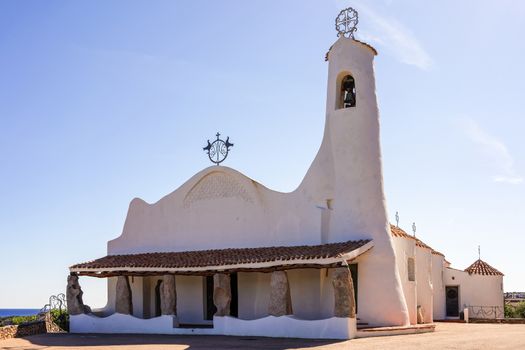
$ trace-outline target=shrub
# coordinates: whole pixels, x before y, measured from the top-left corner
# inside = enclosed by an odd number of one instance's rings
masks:
[[[54,309],[50,311],[52,321],[65,331],[69,331],[69,315],[67,311],[63,311],[56,309]]]
[[[504,307],[504,314],[505,318],[515,318],[515,310],[514,306],[507,304],[505,304]]]
[[[525,318],[525,302],[521,302],[521,303],[515,305],[505,304],[504,309],[506,318]]]
[[[38,317],[35,315],[31,315],[33,316],[15,316],[11,318],[11,323],[14,325],[18,325],[34,321],[36,321]]]
[[[516,304],[515,311],[515,317],[520,318],[525,318],[525,302],[522,302],[517,305]]]

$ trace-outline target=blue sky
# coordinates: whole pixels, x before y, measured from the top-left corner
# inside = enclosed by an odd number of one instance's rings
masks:
[[[153,203],[210,164],[201,148],[219,130],[236,144],[225,163],[273,189],[290,192],[300,183],[320,144],[323,133],[327,70],[324,54],[336,38],[333,21],[340,9],[352,5],[360,12],[357,38],[370,43],[379,51],[375,64],[381,119],[385,185],[389,214],[393,223],[396,210],[400,213],[400,226],[408,231],[415,220],[419,238],[445,254],[455,267],[463,269],[477,258],[477,245],[481,245],[481,258],[505,273],[505,291],[525,290],[525,273],[523,267],[525,200],[524,109],[525,3],[516,1],[347,1],[305,0],[271,1],[0,1],[0,253],[0,307],[42,307],[49,295],[64,292],[68,265],[106,255],[106,242],[120,234],[130,200],[137,196]],[[85,301],[94,307],[105,304],[105,281],[82,277]]]

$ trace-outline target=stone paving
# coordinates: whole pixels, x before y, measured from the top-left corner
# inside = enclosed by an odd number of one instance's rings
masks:
[[[437,323],[436,332],[422,334],[356,339],[348,341],[307,340],[295,339],[284,339],[249,337],[199,336],[124,335],[92,335],[48,334],[0,341],[0,349],[11,350],[32,349],[60,350],[77,349],[87,350],[94,349],[133,350],[140,349],[198,350],[211,349],[217,350],[228,349],[283,350],[287,349],[302,350],[317,350],[354,349],[358,350],[373,349],[387,350],[392,349],[408,349],[453,350],[458,349],[465,350],[480,350],[525,349],[525,325],[501,324],[471,324]]]

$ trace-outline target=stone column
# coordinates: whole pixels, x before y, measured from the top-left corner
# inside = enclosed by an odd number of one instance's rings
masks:
[[[230,276],[225,274],[214,274],[214,289],[213,298],[214,304],[217,309],[215,316],[230,316],[231,291],[230,280]]]
[[[417,324],[423,324],[424,322],[424,317],[423,310],[421,305],[418,305],[417,308]]]
[[[83,292],[79,284],[77,275],[69,275],[67,279],[66,295],[68,315],[76,315],[85,313],[86,307],[84,306],[82,296],[83,296]]]
[[[177,307],[176,284],[174,275],[164,275],[163,280],[160,286],[161,315],[177,315]]]
[[[118,276],[116,287],[116,300],[115,311],[116,313],[127,314],[131,315],[133,313],[132,298],[131,290],[128,278],[127,276]]]
[[[334,290],[334,317],[355,318],[355,300],[353,282],[350,270],[346,267],[340,267],[333,270],[332,283]]]
[[[268,310],[269,315],[278,316],[290,315],[293,314],[290,291],[289,283],[286,271],[274,271],[271,275],[271,283],[270,281],[271,289],[270,300]]]

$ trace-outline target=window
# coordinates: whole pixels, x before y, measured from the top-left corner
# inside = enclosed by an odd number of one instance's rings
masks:
[[[355,82],[354,78],[350,75],[345,75],[341,81],[339,96],[340,101],[338,102],[339,108],[347,108],[356,106],[356,93]]]
[[[407,261],[408,279],[408,281],[415,281],[415,259],[411,257],[409,257]]]

